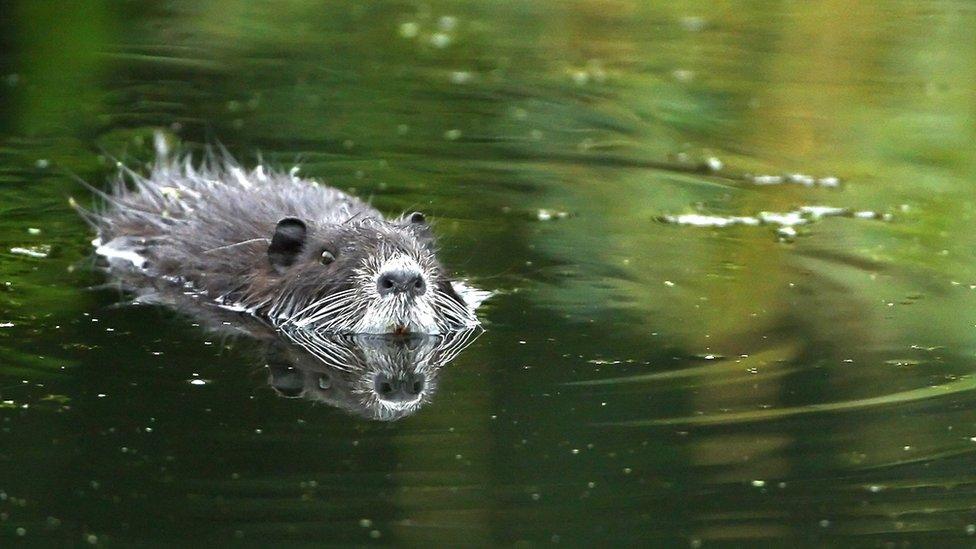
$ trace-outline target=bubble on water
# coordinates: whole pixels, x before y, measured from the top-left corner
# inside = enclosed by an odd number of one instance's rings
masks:
[[[365,518],[361,519],[360,518],[359,525],[360,527],[367,528],[371,527],[373,523],[371,519]]]
[[[457,84],[465,84],[471,82],[473,79],[473,73],[466,71],[455,71],[451,73],[450,79],[452,83]]]
[[[202,386],[207,384],[208,380],[197,378],[193,379],[188,380],[189,384],[196,386]]]
[[[405,135],[409,132],[410,128],[407,124],[399,124],[396,131],[398,135]]]
[[[446,15],[439,18],[438,23],[439,29],[445,32],[449,32],[454,30],[457,25],[457,18],[453,16]]]
[[[765,487],[766,483],[764,480],[757,480],[759,479],[751,481],[751,485],[758,488]]]
[[[97,535],[93,534],[87,534],[85,538],[86,542],[92,545],[96,545],[98,543],[98,539]]]
[[[965,530],[966,534],[972,536],[972,535],[976,535],[976,524],[970,524],[966,525]]]
[[[585,71],[580,70],[576,70],[571,72],[570,76],[574,83],[578,86],[583,86],[587,84],[590,79],[590,75]]]
[[[607,77],[606,71],[604,70],[602,62],[594,59],[587,62],[587,70],[590,76],[595,82],[602,83],[606,81]]]
[[[399,29],[399,33],[401,37],[406,38],[414,38],[418,36],[420,30],[419,25],[415,22],[405,22],[400,25]]]
[[[710,171],[716,172],[722,170],[724,166],[723,162],[719,158],[715,157],[710,157],[705,161],[705,165]]]
[[[35,167],[39,169],[45,169],[49,167],[50,163],[48,159],[40,158],[42,159],[38,159],[35,163]]]
[[[371,530],[369,534],[372,539],[378,539],[380,538],[382,534],[379,530]]]
[[[678,81],[683,83],[687,83],[693,80],[696,75],[695,71],[690,70],[686,69],[674,69],[671,74],[674,79]]]
[[[430,40],[430,44],[435,47],[442,49],[448,46],[452,41],[451,37],[447,34],[440,32],[431,35]]]
[[[702,30],[706,27],[706,21],[703,17],[697,16],[687,16],[681,18],[679,21],[682,27],[689,32],[698,32]]]

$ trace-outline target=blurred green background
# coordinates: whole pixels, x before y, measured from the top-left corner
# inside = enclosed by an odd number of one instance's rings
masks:
[[[737,542],[972,544],[976,533],[976,270],[973,265],[976,152],[976,6],[971,2],[737,1],[340,2],[227,0],[210,2],[2,2],[0,16],[0,538],[38,544],[150,544],[192,540],[218,543],[659,544],[690,546]],[[262,160],[354,192],[388,213],[419,209],[435,220],[445,263],[478,285],[499,292],[483,311],[488,332],[442,374],[440,394],[415,416],[390,424],[366,422],[321,406],[278,399],[267,387],[261,362],[244,344],[218,341],[176,314],[157,308],[112,307],[123,296],[96,288],[105,278],[91,267],[90,230],[68,207],[68,197],[92,203],[70,173],[102,186],[120,160],[137,169],[151,158],[151,135],[160,129],[191,153],[220,141],[247,166]],[[842,207],[844,215],[802,218],[793,235],[775,223],[710,228],[661,221],[695,213],[713,221],[816,206]],[[195,374],[213,381],[202,388],[187,383]]]

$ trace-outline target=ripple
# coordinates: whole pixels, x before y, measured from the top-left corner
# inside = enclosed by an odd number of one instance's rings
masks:
[[[594,425],[612,427],[638,427],[692,425],[713,425],[767,421],[821,413],[835,413],[914,402],[970,391],[976,389],[976,377],[967,377],[950,383],[905,391],[874,397],[836,402],[818,403],[786,408],[754,410],[735,412],[654,419],[598,423]]]

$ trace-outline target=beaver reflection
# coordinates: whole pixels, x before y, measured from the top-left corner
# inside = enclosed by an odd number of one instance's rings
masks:
[[[413,414],[428,402],[436,391],[439,371],[480,335],[480,330],[476,329],[435,336],[394,337],[370,335],[344,335],[319,333],[302,330],[281,332],[287,337],[268,348],[269,383],[279,396],[289,398],[303,398],[324,403],[366,418],[389,422]]]
[[[134,294],[133,304],[165,306],[193,320],[194,324],[213,334],[241,343],[243,352],[255,352],[269,368],[269,385],[282,397],[303,398],[327,404],[369,419],[391,421],[413,414],[428,402],[436,390],[439,369],[450,362],[482,333],[483,329],[476,327],[440,335],[343,335],[298,328],[286,329],[276,328],[262,319],[217,305],[193,292],[174,291],[171,287],[144,284],[142,279],[125,277],[123,272],[112,286]]]

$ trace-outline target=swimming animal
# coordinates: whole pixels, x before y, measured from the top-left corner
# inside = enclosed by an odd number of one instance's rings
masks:
[[[285,173],[259,166],[247,172],[227,155],[212,155],[196,166],[189,157],[171,159],[157,138],[157,159],[147,176],[122,167],[109,192],[95,190],[103,204],[95,210],[76,207],[97,232],[95,250],[114,271],[125,272],[130,285],[134,273],[148,284],[168,284],[227,308],[261,317],[277,327],[345,334],[441,334],[479,326],[475,311],[490,294],[453,277],[438,260],[434,235],[425,215],[417,211],[389,218],[356,197],[313,180],[297,176],[297,168]]]

